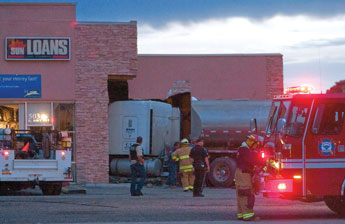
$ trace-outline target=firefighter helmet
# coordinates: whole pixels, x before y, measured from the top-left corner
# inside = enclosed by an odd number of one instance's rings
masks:
[[[189,143],[188,139],[185,138],[181,140],[181,143],[184,144],[189,144]]]
[[[257,134],[254,134],[247,136],[247,139],[249,139],[253,141],[254,142],[259,143],[260,142],[259,137]]]

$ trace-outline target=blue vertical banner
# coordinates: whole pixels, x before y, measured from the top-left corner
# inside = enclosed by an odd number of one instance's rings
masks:
[[[0,74],[0,98],[41,98],[41,75],[35,75],[37,74],[29,75],[18,75],[4,74]]]

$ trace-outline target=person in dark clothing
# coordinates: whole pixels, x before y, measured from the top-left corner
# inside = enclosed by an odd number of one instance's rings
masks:
[[[141,145],[143,140],[144,139],[141,136],[137,137],[137,143],[132,146],[130,152],[129,156],[131,173],[131,179],[130,192],[132,196],[142,196],[143,194],[141,191],[142,187],[143,188],[146,177],[143,155],[143,149]],[[138,183],[137,182],[137,178],[140,177],[140,179]]]
[[[190,159],[193,164],[194,173],[195,177],[193,192],[193,197],[204,197],[204,195],[202,194],[206,173],[209,172],[210,167],[209,164],[209,157],[207,149],[203,147],[204,143],[203,139],[199,137],[196,141],[195,145],[192,149],[190,153]]]
[[[254,170],[254,165],[260,165],[261,162],[259,161],[257,153],[254,150],[258,147],[259,141],[259,136],[255,134],[248,136],[247,137],[246,141],[242,143],[242,146],[238,150],[237,163],[237,167],[235,173],[235,180],[237,201],[237,205],[238,209],[237,218],[240,220],[248,221],[253,220],[259,220],[259,218],[254,216],[254,211],[253,211],[255,200],[252,177]]]
[[[177,167],[177,163],[172,157],[173,152],[177,151],[175,150],[179,148],[180,148],[180,142],[175,142],[173,147],[170,148],[168,156],[169,157],[168,164],[168,168],[169,174],[168,178],[167,185],[171,187],[176,187],[176,177]]]

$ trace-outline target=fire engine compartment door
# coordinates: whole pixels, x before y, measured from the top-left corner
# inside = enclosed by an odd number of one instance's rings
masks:
[[[344,125],[345,111],[345,99],[338,98],[336,99],[316,99],[314,103],[308,129],[305,140],[305,166],[304,164],[305,172],[304,182],[306,194],[319,195],[317,196],[330,195],[340,195],[342,184],[345,178],[345,154],[344,150],[345,142],[345,129]]]

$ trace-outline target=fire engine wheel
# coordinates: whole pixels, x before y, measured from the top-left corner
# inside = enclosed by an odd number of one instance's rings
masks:
[[[62,183],[45,183],[40,186],[42,191],[43,195],[60,195],[62,190]]]
[[[210,172],[208,175],[208,179],[213,186],[218,187],[230,187],[233,183],[234,175],[236,167],[236,163],[233,159],[226,157],[219,157],[221,158],[217,158],[211,162],[210,167]]]
[[[325,197],[325,203],[328,207],[330,209],[334,212],[340,215],[344,216],[345,214],[345,199],[344,197],[328,196],[330,197]]]

